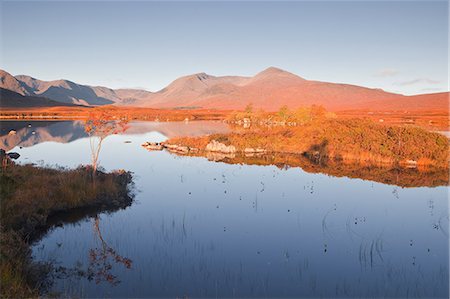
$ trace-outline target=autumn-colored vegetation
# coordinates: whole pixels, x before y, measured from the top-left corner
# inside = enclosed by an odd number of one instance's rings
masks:
[[[261,148],[269,152],[282,153],[302,154],[314,159],[330,159],[353,163],[401,165],[448,167],[449,140],[441,134],[429,132],[423,129],[415,127],[395,126],[376,123],[370,120],[354,119],[337,119],[322,108],[313,106],[292,112],[285,108],[274,114],[262,112],[254,113],[249,109],[232,116],[230,120],[236,123],[242,123],[244,127],[236,127],[234,131],[228,134],[218,134],[194,138],[177,138],[169,140],[168,143],[204,149],[210,141],[215,140],[225,144],[235,146],[237,150],[243,152],[247,148]]]
[[[170,121],[199,120],[223,120],[231,112],[211,109],[158,109],[146,108],[109,106],[87,107],[55,107],[33,108],[5,108],[0,111],[0,119],[48,119],[71,120],[83,120],[88,118],[91,113],[100,113],[105,112],[115,117],[113,118],[127,120]]]
[[[168,121],[182,121],[186,119],[193,120],[222,120],[233,121],[234,118],[241,119],[248,115],[249,109],[253,118],[267,120],[268,117],[272,117],[277,114],[253,108],[251,104],[246,107],[245,111],[240,111],[205,109],[162,109],[144,108],[121,106],[115,106],[85,107],[81,106],[75,107],[26,107],[22,108],[18,107],[4,108],[0,112],[0,119],[32,119],[37,120],[41,119],[76,120],[88,118],[90,113],[97,112],[106,111],[118,118],[129,120]],[[356,118],[369,119],[386,124],[396,125],[419,126],[431,130],[447,131],[449,128],[449,110],[416,110],[388,111],[384,110],[376,111],[377,106],[370,110],[355,110],[335,111],[333,115],[341,119],[347,119]],[[280,109],[279,113],[283,114],[283,110],[289,114],[295,114],[305,110],[306,108],[295,109],[291,111],[285,106]]]
[[[293,110],[291,110],[286,106],[281,107],[276,113],[264,111],[260,109],[255,111],[252,104],[248,104],[243,111],[236,111],[228,115],[227,121],[233,123],[251,123],[255,125],[288,125],[293,126],[302,125],[318,119],[331,118],[336,118],[335,114],[327,111],[321,106],[314,105],[310,107],[304,107]]]
[[[123,119],[118,119],[108,111],[104,110],[98,111],[93,111],[89,113],[88,117],[85,122],[85,132],[89,135],[90,139],[90,145],[93,176],[97,173],[98,161],[103,142],[109,135],[117,134],[125,132],[128,127],[127,126],[128,121]]]
[[[348,111],[342,111],[336,112],[336,116],[341,119],[346,119],[361,118],[373,120],[374,122],[393,125],[410,126],[416,126],[424,128],[431,131],[448,131],[450,128],[449,110],[439,110],[399,111],[386,111],[352,110]]]
[[[131,180],[131,175],[124,171],[110,173],[96,172],[96,184],[92,184],[92,170],[88,167],[81,167],[73,170],[44,168],[31,165],[16,165],[12,164],[1,171],[0,176],[1,187],[0,191],[1,199],[1,250],[0,254],[1,286],[1,298],[25,298],[38,296],[47,268],[32,262],[30,252],[30,244],[48,228],[51,217],[66,211],[90,207],[98,207],[104,210],[122,208],[131,204],[132,199],[129,194],[129,184]]]

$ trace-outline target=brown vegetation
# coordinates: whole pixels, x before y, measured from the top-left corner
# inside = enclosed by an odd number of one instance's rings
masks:
[[[163,121],[172,121],[197,120],[223,120],[231,111],[191,109],[174,109],[168,110],[147,108],[104,106],[99,107],[54,107],[32,108],[2,108],[0,115],[0,119],[35,119],[33,120],[46,119],[71,120],[87,119],[90,113],[98,113],[105,111],[113,116],[117,119],[134,120]]]
[[[75,170],[42,168],[31,165],[10,165],[0,173],[1,191],[1,262],[0,266],[1,274],[1,298],[25,298],[38,295],[45,272],[39,265],[32,263],[29,246],[37,238],[50,226],[49,219],[54,215],[66,211],[88,207],[100,207],[104,210],[122,208],[131,204],[132,199],[129,194],[128,186],[131,181],[131,175],[124,171],[109,173],[98,172],[96,176],[96,184],[92,184],[92,171],[88,168],[82,167]]]
[[[354,119],[336,119],[322,108],[313,106],[309,109],[302,109],[292,112],[284,108],[274,115],[263,112],[254,113],[248,109],[231,117],[234,122],[239,123],[243,118],[243,125],[248,124],[246,130],[238,127],[230,134],[218,134],[194,138],[177,138],[169,140],[168,144],[178,144],[194,148],[205,149],[206,145],[213,140],[236,147],[237,151],[244,152],[246,148],[261,148],[269,152],[283,153],[302,154],[314,159],[331,159],[354,163],[354,162],[377,165],[384,164],[392,165],[448,167],[449,140],[441,134],[429,132],[423,129],[415,127],[394,126],[376,123],[370,120]]]
[[[89,136],[90,145],[93,176],[97,173],[98,161],[103,142],[109,135],[123,133],[127,128],[127,120],[120,119],[118,120],[111,114],[107,111],[92,111],[85,122],[85,131]]]
[[[337,117],[341,119],[347,119],[358,118],[369,119],[379,123],[392,125],[413,126],[418,126],[431,131],[449,131],[450,125],[449,111],[445,110],[431,111],[433,110],[410,111],[380,111],[358,110],[351,110],[347,111],[342,111],[336,112]]]

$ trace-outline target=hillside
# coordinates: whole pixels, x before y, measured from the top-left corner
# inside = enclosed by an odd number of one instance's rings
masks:
[[[28,107],[42,107],[65,106],[76,106],[72,104],[58,102],[45,97],[31,96],[25,96],[13,91],[4,88],[0,88],[0,107],[15,107],[19,108]]]
[[[448,93],[432,94],[413,96],[407,96],[386,92],[380,89],[373,89],[347,84],[341,84],[307,80],[289,72],[277,68],[271,67],[259,73],[253,77],[236,77],[231,76],[217,77],[202,73],[186,76],[176,80],[163,89],[155,93],[149,94],[134,101],[133,105],[142,107],[163,108],[178,108],[183,107],[233,110],[237,109],[242,110],[251,102],[256,109],[263,109],[267,111],[275,111],[285,105],[291,108],[310,106],[314,104],[323,106],[329,110],[335,111],[344,110],[364,109],[391,110],[448,110]]]
[[[114,90],[104,87],[95,87],[78,84],[68,80],[43,81],[29,76],[23,75],[13,76],[6,71],[0,70],[0,88],[10,90],[24,96],[44,97],[60,103],[83,105],[89,106],[94,105],[102,105],[111,104],[121,100],[115,93]]]
[[[33,95],[47,97],[56,101],[64,103],[70,103],[82,105],[103,105],[110,104],[120,100],[114,93],[114,91],[108,88],[102,87],[94,87],[77,84],[71,81],[67,80],[42,81],[29,76],[21,75],[15,77],[27,91],[29,95]]]

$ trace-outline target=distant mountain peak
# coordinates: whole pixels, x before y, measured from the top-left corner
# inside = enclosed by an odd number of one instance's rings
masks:
[[[206,72],[201,72],[203,73],[198,73],[193,76],[195,76],[201,81],[209,79],[213,77],[213,76],[210,75],[205,73]]]
[[[271,66],[267,68],[261,72],[259,73],[279,73],[288,72],[286,71],[276,67]]]
[[[255,75],[254,78],[264,78],[276,76],[290,77],[294,77],[300,79],[304,79],[294,74],[276,67],[270,66],[272,67],[269,67]]]
[[[13,91],[20,94],[21,95],[28,95],[28,91],[22,85],[20,81],[19,81],[13,76],[9,73],[3,70],[0,70],[0,87],[9,90]]]
[[[25,75],[17,75],[13,77],[17,78],[15,79],[22,80],[30,79],[33,80],[39,80],[31,76]]]

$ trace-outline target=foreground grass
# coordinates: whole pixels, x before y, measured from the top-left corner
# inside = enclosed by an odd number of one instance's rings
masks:
[[[131,174],[124,171],[109,173],[97,172],[94,185],[91,169],[83,167],[74,170],[42,168],[31,165],[13,165],[0,172],[1,224],[1,233],[0,237],[1,245],[0,259],[1,285],[1,298],[24,298],[38,296],[46,273],[46,267],[32,262],[30,246],[49,226],[48,218],[62,212],[66,212],[70,210],[97,206],[104,210],[125,207],[131,203],[128,186],[131,181]]]
[[[423,166],[448,167],[449,140],[441,134],[429,132],[421,128],[384,125],[367,120],[355,119],[328,119],[324,118],[294,126],[253,126],[248,129],[236,129],[228,134],[218,134],[200,137],[187,137],[170,139],[165,143],[183,145],[192,148],[205,149],[207,144],[213,140],[220,142],[226,145],[233,145],[239,153],[249,148],[260,148],[273,153],[281,153],[302,154],[318,160],[329,159],[355,163],[379,165],[405,165],[413,163],[418,167]]]

